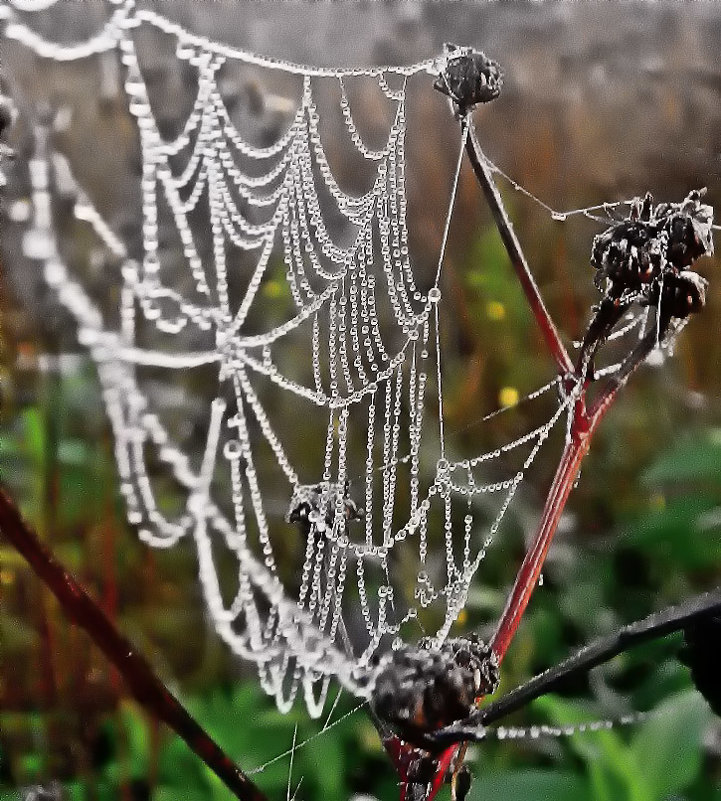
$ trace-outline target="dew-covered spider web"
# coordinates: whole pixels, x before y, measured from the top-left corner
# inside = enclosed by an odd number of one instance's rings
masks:
[[[553,380],[533,394],[558,397],[551,418],[512,442],[472,457],[457,459],[446,444],[443,413],[440,284],[453,198],[434,277],[420,279],[408,243],[406,181],[407,84],[416,75],[438,74],[439,62],[366,69],[316,69],[259,57],[195,35],[154,12],[136,8],[132,1],[112,4],[107,24],[89,40],[69,46],[54,44],[33,31],[31,12],[53,5],[45,0],[16,0],[3,7],[6,35],[46,60],[97,63],[96,54],[118,54],[128,113],[135,126],[140,160],[136,237],[113,229],[43,124],[37,127],[30,176],[33,190],[31,223],[25,237],[25,255],[43,262],[44,278],[77,323],[78,339],[93,356],[114,436],[116,461],[129,519],[147,544],[161,549],[192,541],[204,598],[215,629],[237,655],[256,664],[261,684],[285,711],[301,693],[312,716],[321,715],[332,679],[360,697],[369,696],[377,667],[376,653],[424,636],[441,645],[463,609],[473,580],[525,475],[575,397]],[[155,36],[170,43],[193,96],[180,126],[170,133],[150,97],[140,43]],[[285,122],[261,143],[249,117],[247,130],[237,123],[224,97],[223,80],[230,68],[251,68],[261,83],[282,87],[274,97]],[[116,281],[110,297],[98,298],[84,272],[73,263],[58,231],[60,177],[73,184],[73,229],[99,246]],[[363,191],[348,190],[324,127],[325,116],[335,119],[345,158],[362,165],[367,185]],[[355,101],[360,90],[378,94],[384,110],[379,142],[368,143]],[[183,410],[190,395],[207,398],[188,425],[167,412],[169,394]],[[623,331],[631,334],[644,321],[636,315]],[[172,488],[175,505],[158,499]],[[464,129],[452,195],[460,172]],[[610,206],[577,211],[609,213]]]

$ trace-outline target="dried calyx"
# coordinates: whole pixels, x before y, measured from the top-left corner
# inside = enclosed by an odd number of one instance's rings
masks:
[[[493,692],[498,684],[498,663],[489,646],[474,635],[469,638],[448,639],[439,649],[432,649],[429,641],[421,640],[417,646],[406,646],[390,654],[377,676],[372,701],[373,710],[380,719],[391,726],[404,740],[427,747],[425,735],[452,722],[465,718],[474,707],[476,699]]]
[[[319,535],[333,528],[336,516],[337,500],[341,500],[342,508],[340,518],[345,523],[361,520],[364,515],[364,510],[355,503],[347,494],[347,488],[341,488],[329,482],[321,482],[314,485],[299,485],[295,489],[286,518],[287,522],[299,524],[305,534],[312,526]]]
[[[595,283],[605,296],[620,302],[635,301],[661,307],[670,317],[683,318],[704,308],[707,281],[689,269],[699,257],[713,254],[712,224],[714,211],[711,206],[701,202],[706,189],[692,191],[681,204],[663,203],[654,206],[651,194],[633,202],[628,218],[616,224],[594,238],[591,261],[597,271]]]
[[[702,202],[706,189],[691,191],[682,203],[662,203],[654,206],[651,194],[634,200],[627,218],[615,224],[594,238],[590,263],[597,270],[594,282],[604,296],[586,332],[579,356],[577,373],[593,379],[595,354],[629,307],[635,303],[656,308],[655,345],[661,344],[677,324],[705,307],[707,281],[691,268],[700,257],[713,254],[712,222],[714,208]]]
[[[434,88],[446,95],[452,100],[457,113],[463,115],[472,109],[475,105],[492,101],[499,96],[502,83],[502,73],[498,63],[486,57],[484,53],[469,47],[463,47],[448,43],[444,47],[445,53],[440,65],[439,74],[434,83]]]

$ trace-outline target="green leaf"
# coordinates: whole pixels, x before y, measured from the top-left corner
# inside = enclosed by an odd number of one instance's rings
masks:
[[[643,483],[647,486],[655,486],[665,483],[674,484],[702,480],[711,480],[718,484],[721,479],[721,472],[718,467],[721,463],[721,430],[713,429],[704,433],[704,437],[680,442],[655,462],[642,476]]]
[[[41,464],[44,457],[47,441],[45,427],[43,417],[41,411],[35,408],[25,408],[22,412],[24,435],[24,441],[26,452],[37,464]]]
[[[549,770],[530,769],[517,771],[506,771],[488,775],[482,774],[474,779],[467,801],[487,801],[494,799],[505,801],[579,801],[592,798],[587,780],[582,775]]]
[[[639,765],[643,766],[643,774],[648,790],[647,801],[661,801],[691,783],[697,775],[701,766],[701,742],[704,730],[710,721],[711,713],[703,698],[696,691],[684,691],[658,705],[656,713],[644,723],[632,741],[632,747]]]
[[[81,782],[72,782],[64,785],[65,795],[66,801],[86,801],[87,795],[85,785]]]
[[[120,707],[119,714],[126,733],[130,772],[132,778],[143,778],[147,775],[150,750],[150,734],[148,724],[143,713],[136,704],[129,702],[123,702]]]
[[[692,496],[679,498],[670,502],[666,508],[648,513],[640,517],[625,538],[624,543],[636,546],[651,553],[655,559],[662,559],[672,561],[675,567],[692,569],[715,565],[721,560],[721,529],[699,525],[699,520],[718,507],[716,500],[710,497]]]
[[[634,758],[634,754],[624,742],[618,731],[602,729],[598,731],[579,733],[569,739],[568,744],[586,763],[592,790],[590,797],[597,801],[650,801],[643,796],[645,788],[642,777],[642,771]],[[570,701],[551,694],[535,700],[533,707],[544,711],[556,725],[562,726],[587,723],[599,718],[599,712],[589,702]]]
[[[60,441],[57,452],[57,459],[62,465],[79,466],[88,465],[92,460],[93,452],[86,442],[81,440],[68,438]]]
[[[170,785],[161,785],[156,788],[153,797],[153,801],[179,801],[180,797],[184,801],[208,801],[208,796],[207,789],[200,790],[182,785],[179,780],[178,784]],[[179,791],[179,787],[182,787],[182,795]]]

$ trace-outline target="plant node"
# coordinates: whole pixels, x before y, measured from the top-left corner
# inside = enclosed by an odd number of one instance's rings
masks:
[[[633,201],[627,218],[616,223],[594,238],[590,262],[596,270],[594,282],[604,297],[596,309],[583,341],[577,371],[589,378],[593,378],[593,360],[597,351],[626,311],[633,303],[657,308],[657,343],[662,342],[674,321],[681,321],[705,307],[707,280],[690,268],[700,257],[714,254],[712,237],[713,207],[701,202],[707,190],[693,190],[681,203],[662,203],[655,206],[650,193]]]
[[[494,692],[498,683],[498,668],[496,659],[489,646],[473,635],[469,638],[448,639],[440,648],[432,651],[430,641],[422,640],[415,646],[406,646],[391,653],[376,680],[372,703],[375,714],[395,729],[404,740],[426,747],[429,745],[425,735],[454,721],[465,718],[474,707],[476,699]]]
[[[439,74],[434,83],[434,88],[449,97],[453,103],[457,115],[464,116],[477,104],[490,102],[499,96],[502,84],[502,72],[498,63],[486,57],[484,53],[469,47],[463,47],[448,43],[444,45],[444,56],[441,60]]]

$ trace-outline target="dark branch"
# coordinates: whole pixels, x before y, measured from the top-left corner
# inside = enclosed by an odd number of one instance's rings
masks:
[[[174,730],[240,801],[266,801],[266,797],[246,776],[171,694],[155,674],[147,661],[134,650],[134,646],[119,632],[105,614],[48,549],[42,544],[33,530],[25,523],[11,498],[0,487],[0,531],[29,563],[35,573],[57,598],[69,619],[88,633],[94,642],[123,675],[136,699],[147,709]]]
[[[500,235],[531,309],[543,336],[556,362],[560,374],[565,375],[573,371],[573,365],[553,320],[545,305],[507,214],[499,192],[488,169],[485,158],[476,136],[472,121],[469,116],[463,123],[469,125],[469,135],[466,139],[466,151],[473,170],[488,203]]]
[[[544,672],[507,694],[497,701],[473,713],[460,724],[455,724],[429,735],[429,739],[436,746],[463,741],[482,741],[485,736],[484,727],[522,708],[538,697],[557,690],[570,678],[585,672],[642,643],[685,629],[698,619],[721,612],[721,587],[676,606],[670,607],[623,627],[612,635],[595,641],[564,661]]]

